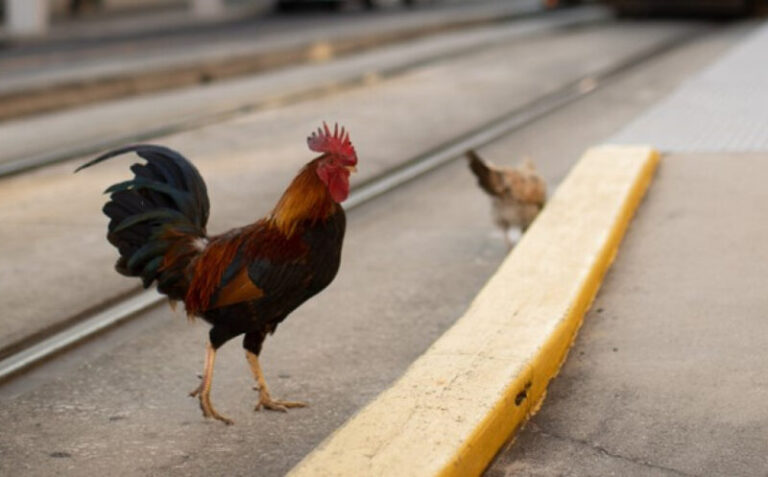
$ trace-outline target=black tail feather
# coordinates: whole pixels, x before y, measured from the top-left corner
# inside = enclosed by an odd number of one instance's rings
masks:
[[[108,152],[79,167],[76,172],[122,154],[133,152],[146,160],[145,164],[135,163],[130,168],[134,175],[133,179],[115,184],[105,191],[111,197],[102,210],[110,219],[107,238],[118,250],[121,255],[116,264],[118,272],[125,275],[141,277],[145,289],[157,279],[159,290],[174,299],[183,299],[187,288],[185,268],[189,262],[199,251],[194,242],[206,236],[206,227],[209,214],[209,201],[205,184],[197,169],[185,158],[177,152],[162,146],[140,144],[125,147]]]

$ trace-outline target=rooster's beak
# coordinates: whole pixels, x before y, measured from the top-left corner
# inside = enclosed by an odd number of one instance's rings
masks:
[[[351,173],[356,173],[357,171],[357,170],[356,166],[352,165],[354,166],[345,166],[347,170]]]

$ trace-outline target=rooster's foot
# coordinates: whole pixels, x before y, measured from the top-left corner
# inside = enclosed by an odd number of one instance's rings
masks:
[[[262,391],[260,395],[260,399],[253,411],[259,411],[262,407],[265,409],[274,411],[287,412],[291,408],[298,408],[307,407],[308,403],[297,401],[291,401],[273,400],[269,395],[269,394]]]
[[[189,394],[192,396],[198,395],[200,407],[205,418],[210,418],[218,420],[228,425],[234,424],[234,421],[218,413],[213,407],[209,396],[205,393],[201,394],[202,390],[198,389]]]
[[[202,392],[203,388],[203,383],[201,382],[199,386],[198,386],[193,390],[189,392],[189,396],[191,397],[195,397],[197,396]]]
[[[203,412],[204,417],[208,418],[212,418],[220,421],[228,425],[233,425],[234,421],[218,413],[212,406],[208,410],[204,405],[201,400],[201,408]]]
[[[291,408],[299,408],[308,406],[308,404],[303,402],[287,401],[274,400],[272,399],[259,363],[257,355],[247,350],[246,356],[257,383],[252,389],[259,391],[260,397],[259,401],[253,411],[258,411],[262,408],[275,411],[286,412]]]
[[[204,372],[202,376],[200,385],[189,394],[193,397],[198,397],[201,410],[205,418],[212,418],[230,425],[235,422],[221,415],[213,408],[210,397],[213,372],[213,367],[215,359],[215,350],[210,343],[207,346]]]

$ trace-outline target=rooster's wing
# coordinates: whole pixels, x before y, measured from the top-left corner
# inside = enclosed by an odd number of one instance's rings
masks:
[[[288,291],[299,287],[311,279],[312,272],[303,258],[309,249],[298,235],[288,239],[264,226],[253,232],[243,241],[231,263],[223,272],[220,283],[217,287],[211,303],[212,309],[241,302],[259,299],[263,297],[272,298],[282,296]]]

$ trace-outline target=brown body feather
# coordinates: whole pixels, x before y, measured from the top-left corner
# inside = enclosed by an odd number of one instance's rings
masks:
[[[206,247],[198,257],[190,263],[191,277],[190,284],[184,301],[187,314],[191,317],[200,314],[209,308],[211,296],[220,282],[224,271],[232,261],[241,245],[247,236],[244,229],[234,229],[228,233],[212,238]]]
[[[191,315],[202,315],[206,310],[258,299],[264,296],[264,291],[252,282],[246,266],[222,286],[222,280],[225,272],[240,252],[244,263],[261,258],[276,263],[291,261],[307,253],[309,246],[297,232],[329,217],[339,207],[332,201],[325,185],[317,178],[314,160],[300,172],[288,187],[270,215],[247,227],[232,230],[211,240],[201,254],[192,264],[192,277],[185,301],[187,313]]]

